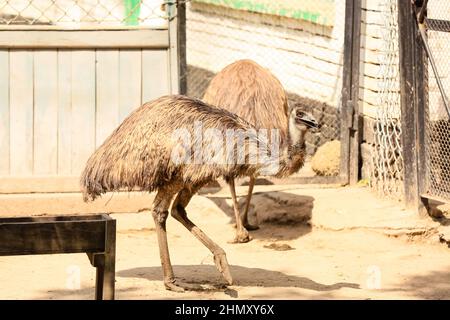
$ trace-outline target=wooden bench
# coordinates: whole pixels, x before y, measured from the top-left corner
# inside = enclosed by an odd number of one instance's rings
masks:
[[[68,216],[0,218],[0,256],[48,254],[73,253],[86,253],[91,263],[96,269],[96,284],[95,299],[100,300],[105,299],[110,300],[114,299],[115,283],[115,259],[116,237],[116,221],[105,214],[100,215]]]

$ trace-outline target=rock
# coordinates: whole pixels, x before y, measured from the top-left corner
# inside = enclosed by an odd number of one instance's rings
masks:
[[[283,225],[302,224],[306,223],[311,220],[314,198],[307,196],[303,196],[282,192],[267,192],[269,193],[257,194],[253,197],[249,212],[249,219],[251,224],[256,214],[258,224],[267,223]]]
[[[319,148],[313,157],[311,163],[312,169],[317,175],[324,176],[335,176],[339,174],[340,166],[340,154],[341,144],[339,140],[334,140],[326,143]]]
[[[274,250],[278,251],[282,251],[295,250],[291,246],[287,244],[283,244],[271,243],[272,244],[262,246],[265,248]]]

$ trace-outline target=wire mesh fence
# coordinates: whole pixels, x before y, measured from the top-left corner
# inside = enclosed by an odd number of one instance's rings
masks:
[[[379,5],[380,15],[380,30],[381,46],[378,53],[379,64],[378,87],[378,104],[376,110],[376,116],[374,130],[375,141],[374,146],[374,150],[372,159],[373,163],[370,178],[370,185],[380,195],[398,199],[403,198],[403,163],[401,137],[402,133],[400,120],[401,112],[400,104],[399,73],[398,16],[397,0],[382,0]]]
[[[439,77],[443,85],[444,93],[447,97],[450,95],[450,64],[449,60],[450,44],[450,5],[449,1],[435,0],[428,2],[427,19],[426,24],[434,23],[433,30],[427,30],[427,40],[438,70],[438,75],[435,75],[429,61],[427,61],[427,72],[425,72],[427,87],[426,98],[425,143],[426,147],[425,151],[426,161],[425,190],[429,195],[440,198],[450,200],[450,120],[444,105],[444,98],[438,87],[436,78]]]
[[[445,104],[450,91],[450,65],[448,59],[448,53],[450,49],[450,3],[445,0],[429,0],[427,8],[427,16],[425,22],[427,42],[436,65],[438,74],[434,73],[431,63],[430,57],[426,57],[422,76],[417,75],[415,80],[419,84],[424,84],[424,107],[418,102],[419,106],[418,110],[425,112],[425,123],[416,123],[419,138],[424,135],[424,145],[420,145],[418,157],[424,159],[424,163],[419,163],[419,178],[423,183],[420,191],[422,196],[450,200],[450,123]],[[404,187],[404,177],[410,173],[404,171],[403,147],[401,143],[402,137],[402,127],[400,121],[401,114],[399,88],[399,53],[398,4],[398,0],[383,0],[380,4],[382,26],[380,35],[382,42],[379,51],[379,95],[375,130],[374,130],[376,141],[374,146],[375,150],[373,154],[373,169],[371,175],[371,186],[382,195],[402,199]],[[443,93],[439,88],[437,79],[442,82]],[[416,41],[423,41],[417,34]],[[423,47],[419,42],[415,46]],[[409,107],[414,112],[413,106]],[[422,171],[422,164],[425,171]],[[422,92],[417,93],[422,96]]]
[[[340,137],[340,98],[342,85],[344,33],[345,21],[345,0],[290,1],[246,0],[191,0],[187,6],[186,22],[187,38],[187,79],[188,95],[201,99],[213,76],[226,66],[240,59],[250,59],[267,69],[279,79],[288,95],[290,107],[300,104],[305,106],[322,125],[320,133],[307,135],[307,153],[312,156],[322,144]],[[315,175],[306,165],[303,174]]]
[[[0,3],[0,25],[29,25],[33,26],[44,25],[73,28],[95,26],[116,27],[120,26],[133,27],[131,26],[144,27],[163,28],[167,26],[167,21],[168,15],[164,4],[168,1],[158,0],[2,0]]]

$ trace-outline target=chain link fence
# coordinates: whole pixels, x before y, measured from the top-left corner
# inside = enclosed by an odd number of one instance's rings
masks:
[[[426,161],[425,191],[430,195],[438,198],[450,200],[450,121],[444,103],[444,98],[439,89],[434,72],[429,61],[427,61],[427,72],[425,72],[426,79],[424,79],[428,84],[425,105],[426,114],[425,121],[425,143],[426,147],[425,151]],[[450,2],[445,0],[430,0],[428,4],[426,25],[435,24],[427,32],[427,41],[438,70],[438,76],[443,84],[444,94],[447,98],[450,94],[450,64],[449,60],[450,44]]]
[[[446,0],[429,0],[427,8],[427,17],[425,21],[427,42],[439,73],[434,73],[430,59],[426,57],[423,76],[415,81],[424,82],[424,103],[425,121],[424,126],[418,122],[418,136],[424,135],[424,145],[418,148],[426,172],[419,171],[419,178],[424,182],[422,194],[437,199],[450,199],[450,123],[445,105],[450,89],[450,66],[449,62],[450,42],[450,2]],[[399,85],[399,55],[398,0],[382,0],[380,4],[381,17],[380,22],[381,28],[380,36],[382,44],[379,51],[379,86],[376,122],[374,129],[375,140],[370,184],[379,194],[393,198],[402,199],[404,195],[404,176],[410,174],[404,171],[403,147],[401,143],[402,131],[400,120],[401,115]],[[437,79],[441,80],[444,93],[439,90]],[[415,41],[422,41],[418,34]],[[409,1],[404,5],[412,5]],[[401,8],[408,11],[410,8]]]
[[[375,142],[373,148],[372,165],[372,169],[370,173],[370,185],[379,195],[401,200],[403,196],[403,163],[401,137],[402,133],[400,119],[401,114],[399,82],[400,83],[398,28],[398,13],[397,0],[383,0],[379,3],[380,17],[380,31],[379,36],[381,40],[381,46],[378,52],[379,67],[378,84],[378,92],[375,124],[373,128],[374,132]]]
[[[96,27],[100,26],[105,27],[140,27],[163,28],[167,27],[167,17],[165,1],[161,0],[2,0],[0,3],[0,25],[7,25],[11,26],[24,25],[30,25],[34,26],[47,25],[58,27],[78,28],[83,27]]]
[[[307,138],[307,153],[312,156],[319,147],[328,141],[340,139],[340,105],[342,83],[345,16],[345,0],[288,1],[252,0],[191,0],[187,5],[186,21],[187,39],[187,79],[188,95],[199,98],[203,97],[205,91],[214,75],[228,65],[240,59],[250,59],[271,71],[281,82],[288,94],[290,107],[300,104],[310,110],[322,126],[319,134],[309,134]],[[306,175],[315,175],[307,163],[302,172]]]

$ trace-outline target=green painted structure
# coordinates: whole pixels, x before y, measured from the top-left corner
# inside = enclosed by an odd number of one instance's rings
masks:
[[[126,20],[125,18],[126,25],[133,26],[139,25],[139,18],[140,14],[141,0],[124,0],[125,14]]]
[[[334,22],[335,8],[335,0],[316,0],[312,1],[308,0],[282,0],[278,1],[268,0],[191,0],[194,2],[198,2],[222,6],[246,11],[281,16],[295,19],[299,19],[326,26],[333,26]]]

